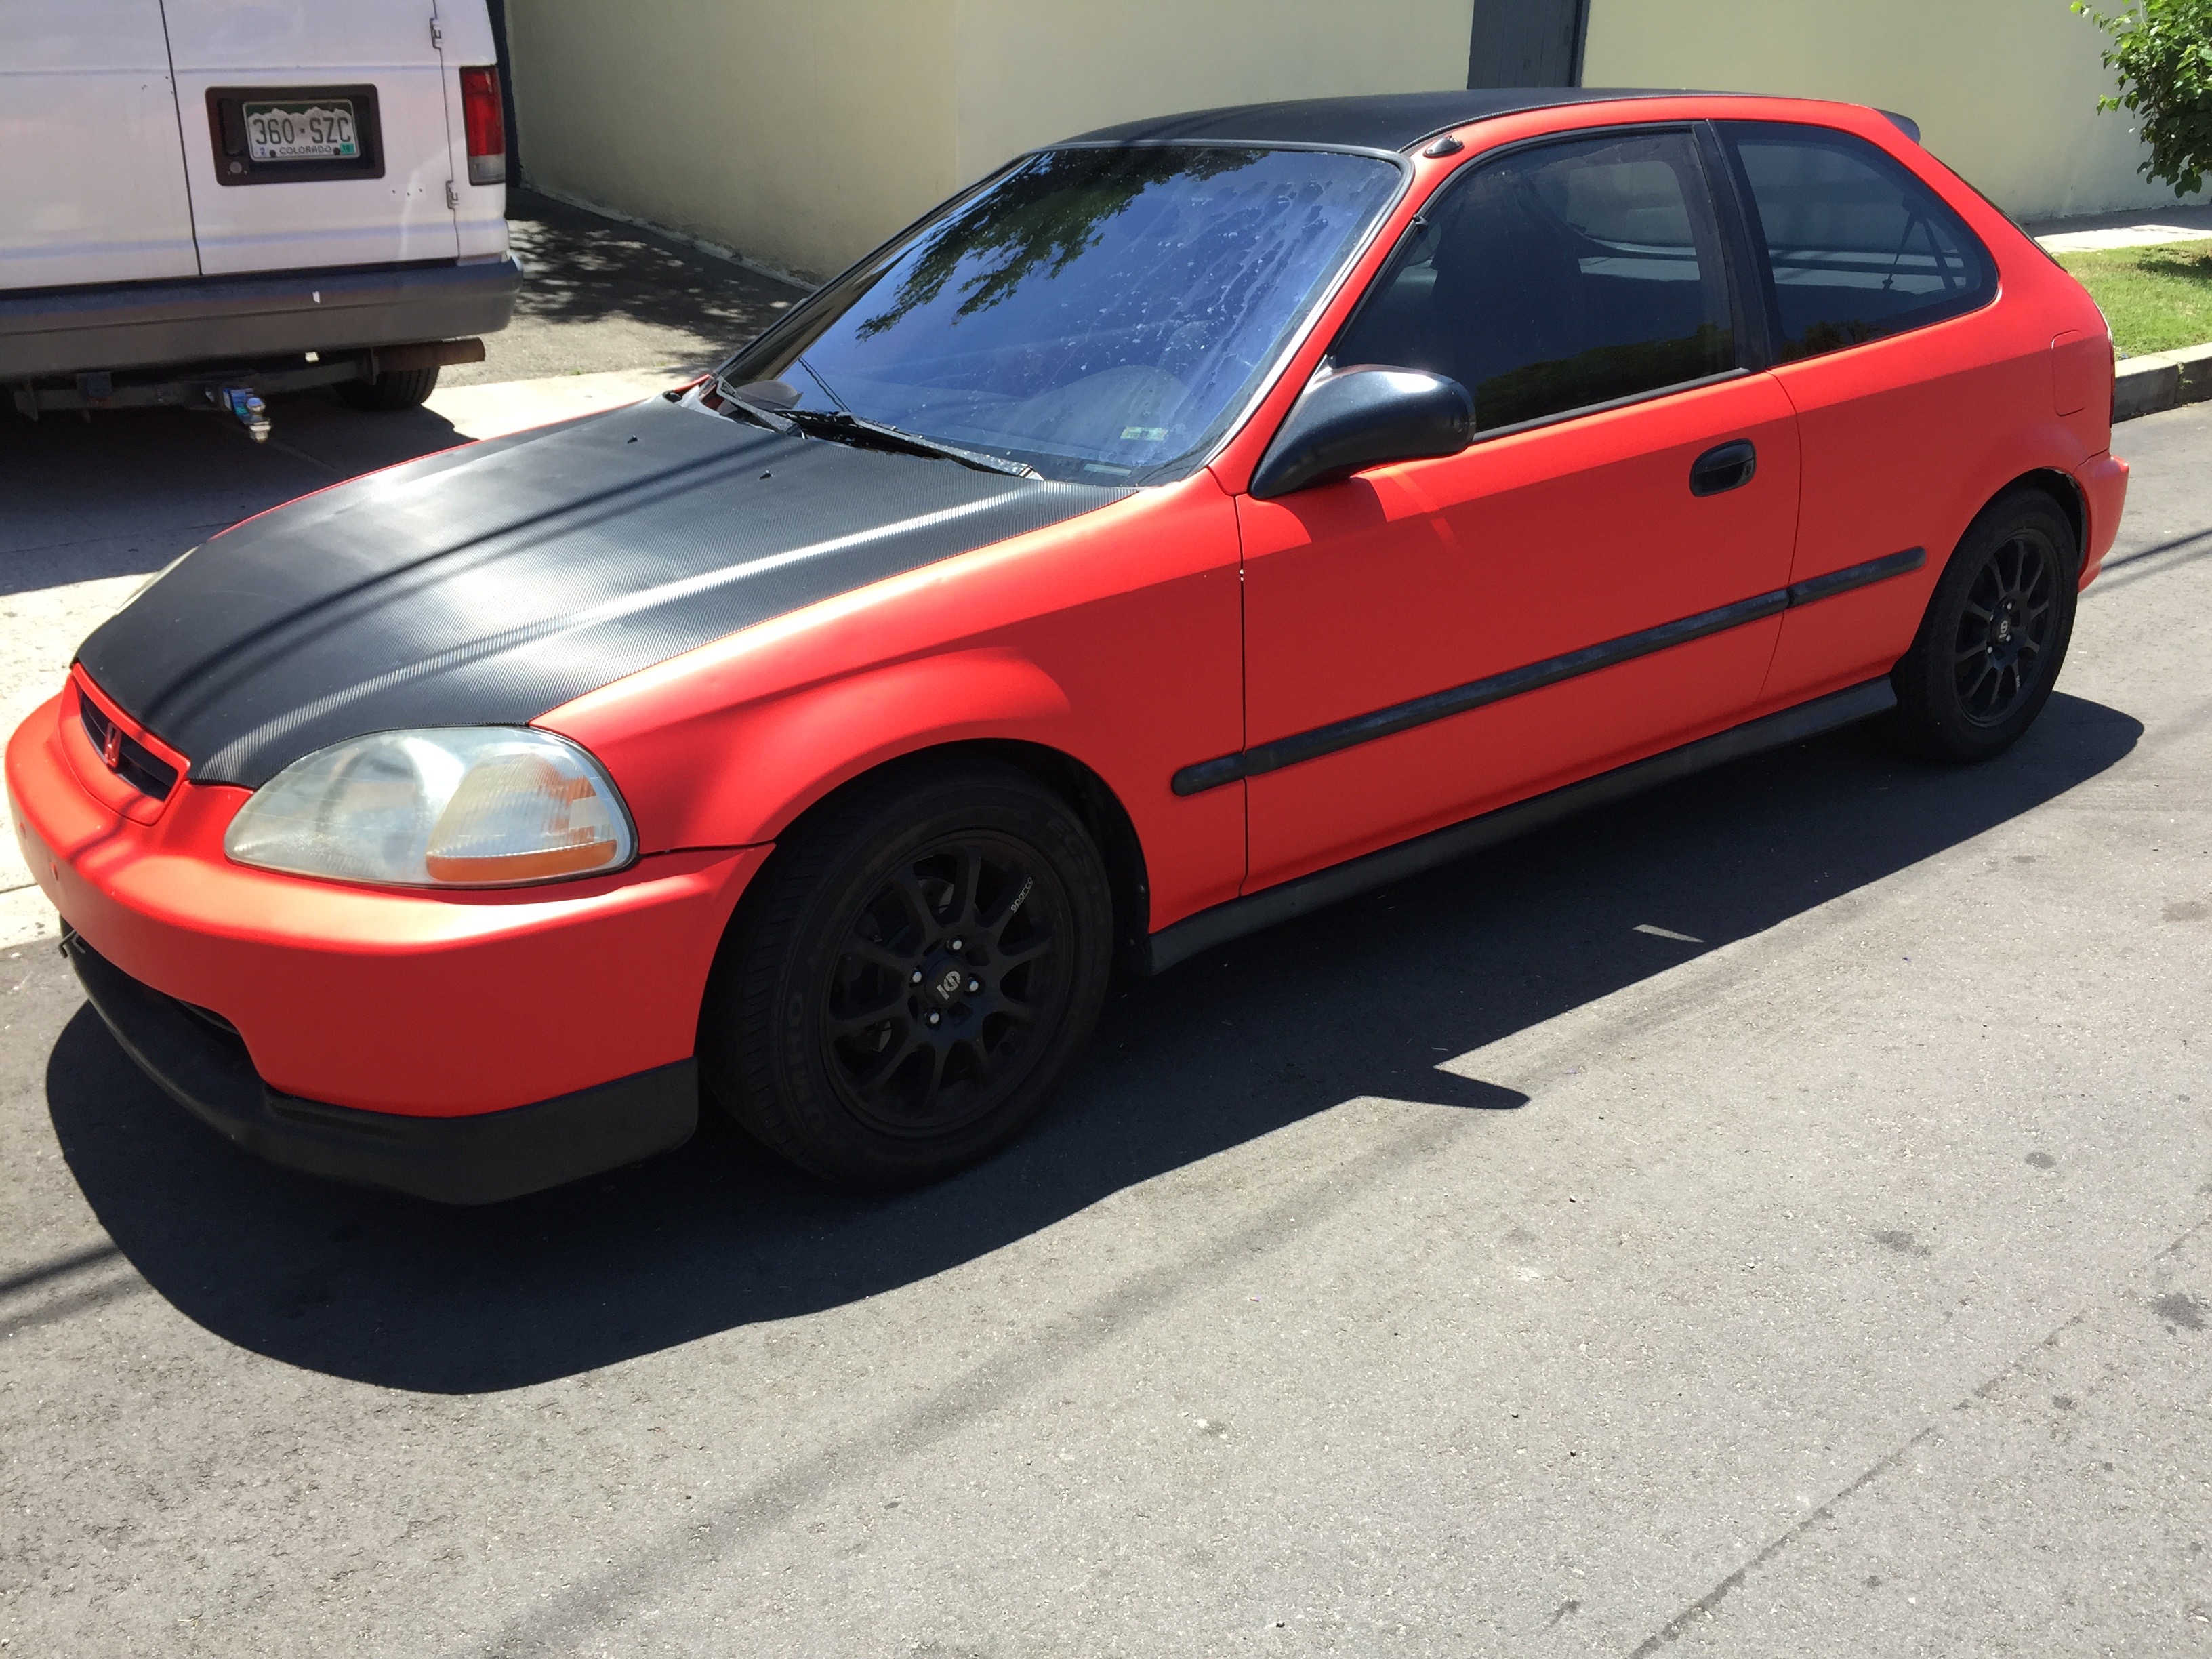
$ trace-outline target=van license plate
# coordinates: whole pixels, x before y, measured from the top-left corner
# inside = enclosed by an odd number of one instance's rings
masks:
[[[310,102],[243,102],[240,108],[252,161],[258,162],[307,160],[356,160],[361,155],[358,128],[351,100],[331,100]]]

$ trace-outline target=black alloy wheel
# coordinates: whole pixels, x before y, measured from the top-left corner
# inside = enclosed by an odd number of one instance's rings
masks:
[[[2040,490],[2022,489],[2002,495],[1977,517],[1939,580],[1914,644],[1893,672],[1902,729],[1914,747],[1931,757],[1962,763],[1987,760],[2008,748],[2032,725],[2050,695],[2071,639],[2081,555],[2071,521],[2056,501]]]
[[[2056,629],[2057,574],[2053,550],[2045,538],[2023,527],[1994,549],[1979,568],[1961,607],[1952,642],[1954,684],[1960,708],[1968,720],[1981,726],[2002,726],[2045,678],[2040,671]]]
[[[1036,850],[1003,836],[969,832],[918,849],[894,869],[854,915],[832,969],[823,1029],[830,1073],[840,1096],[854,1115],[880,1133],[902,1136],[944,1134],[986,1116],[1017,1091],[1041,1054],[1038,1033],[1065,998],[1075,928],[1065,886]]]
[[[909,763],[860,781],[801,822],[750,887],[720,955],[702,1007],[699,1053],[707,1089],[754,1136],[804,1168],[846,1185],[909,1187],[952,1172],[1006,1143],[1036,1115],[1079,1054],[1102,1004],[1111,960],[1112,902],[1103,865],[1083,822],[1059,797],[1013,768],[966,761],[948,768]]]

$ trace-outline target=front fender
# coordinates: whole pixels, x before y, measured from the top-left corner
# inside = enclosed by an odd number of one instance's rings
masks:
[[[1067,749],[1072,703],[1054,677],[1025,657],[1005,648],[975,648],[891,664],[762,701],[707,712],[602,746],[598,757],[609,767],[636,821],[641,851],[757,844],[775,840],[799,813],[843,783],[878,765],[922,749],[959,741],[1006,738]]]
[[[538,716],[535,723],[575,739],[607,765],[630,805],[645,849],[755,845],[782,835],[799,812],[860,773],[921,749],[969,740],[1013,741],[1049,748],[1097,775],[1126,813],[1144,852],[1154,928],[1236,895],[1246,866],[1242,787],[1182,798],[1170,788],[1176,768],[1238,748],[1243,738],[1242,614],[1236,506],[1206,471],[1109,507],[828,599],[674,657]]]

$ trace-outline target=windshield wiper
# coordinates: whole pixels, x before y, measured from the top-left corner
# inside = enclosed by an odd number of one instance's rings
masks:
[[[914,434],[891,425],[858,416],[829,384],[801,358],[798,363],[839,407],[834,411],[775,407],[757,403],[739,394],[719,374],[713,384],[726,405],[780,435],[792,433],[937,459],[947,459],[973,469],[1022,477],[1038,477],[1042,476],[1027,465]]]
[[[720,376],[717,375],[714,381],[714,390],[726,406],[733,408],[756,423],[779,434],[789,434],[795,426],[786,413],[756,403],[741,396]]]
[[[780,411],[783,420],[805,435],[891,451],[951,460],[972,469],[1020,477],[1042,477],[1035,468],[1017,461],[962,447],[913,434],[889,424],[861,417],[847,410],[830,411],[793,408]]]

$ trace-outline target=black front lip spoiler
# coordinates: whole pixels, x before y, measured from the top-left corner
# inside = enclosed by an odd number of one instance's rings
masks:
[[[698,1093],[695,1060],[689,1059],[579,1091],[514,1109],[469,1116],[428,1118],[374,1112],[305,1100],[271,1090],[254,1071],[242,1042],[109,963],[67,928],[62,944],[94,1006],[125,1053],[171,1097],[241,1148],[268,1161],[305,1173],[448,1204],[491,1204],[635,1162],[683,1144],[697,1127]]]
[[[492,333],[507,326],[522,278],[521,266],[511,255],[489,259],[249,273],[0,293],[0,380],[26,380],[43,376],[442,340]]]

